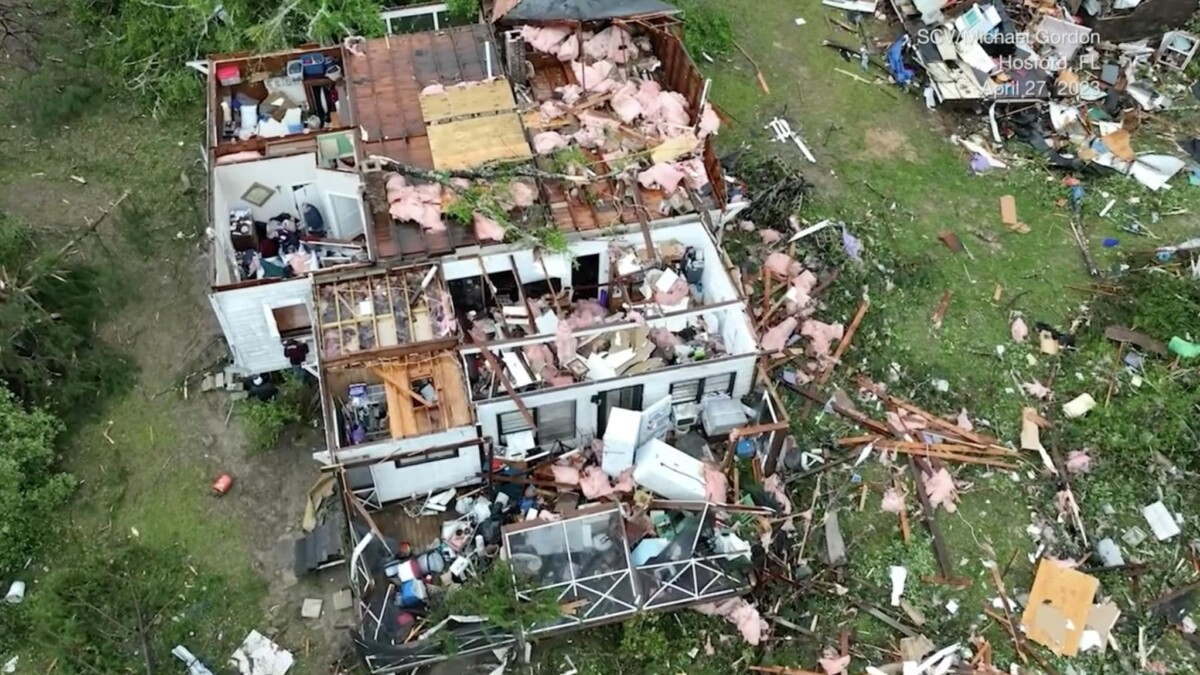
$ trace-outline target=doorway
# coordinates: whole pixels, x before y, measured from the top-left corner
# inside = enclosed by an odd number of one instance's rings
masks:
[[[644,385],[639,384],[599,393],[593,397],[593,401],[597,406],[597,419],[596,436],[602,437],[606,428],[610,410],[614,407],[638,411],[643,410],[643,397]]]

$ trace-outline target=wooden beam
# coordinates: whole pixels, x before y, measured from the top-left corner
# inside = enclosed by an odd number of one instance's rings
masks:
[[[503,386],[508,396],[512,399],[530,427],[536,434],[537,428],[534,418],[505,375],[503,367],[492,353],[486,341],[470,333],[471,341],[481,348],[480,352],[493,370]]]
[[[518,296],[525,308],[527,313],[527,322],[532,334],[536,335],[538,331],[534,319],[532,306],[525,294],[523,288],[523,282],[519,274],[515,260],[514,254],[509,254],[510,267],[515,281],[517,285]]]

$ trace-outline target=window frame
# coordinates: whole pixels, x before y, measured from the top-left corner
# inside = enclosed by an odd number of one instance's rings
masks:
[[[535,442],[539,447],[550,445],[557,441],[567,441],[578,437],[578,404],[574,399],[545,404],[541,406],[528,408],[537,429],[535,433]],[[570,413],[569,432],[565,437],[560,431],[553,438],[545,436],[546,432],[542,429],[540,411],[544,408],[554,406],[569,406]],[[501,442],[509,435],[532,429],[520,410],[500,412],[496,416],[497,434]]]

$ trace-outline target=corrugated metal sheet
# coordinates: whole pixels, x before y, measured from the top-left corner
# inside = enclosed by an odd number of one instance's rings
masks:
[[[272,308],[300,304],[307,305],[311,314],[312,284],[310,277],[214,292],[209,298],[221,326],[234,361],[234,367],[247,374],[271,372],[289,367],[271,312]]]

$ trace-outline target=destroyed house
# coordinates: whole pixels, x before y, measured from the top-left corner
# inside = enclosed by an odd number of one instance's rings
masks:
[[[524,1],[497,15],[498,23],[371,39],[349,38],[342,47],[209,59],[209,134],[215,271],[212,303],[230,348],[234,370],[248,376],[288,368],[283,343],[294,338],[309,346],[305,368],[318,382],[327,445],[312,457],[337,479],[350,528],[346,551],[360,624],[355,638],[372,672],[393,672],[598,623],[735,596],[745,591],[756,518],[773,511],[745,496],[732,505],[720,466],[738,452],[761,473],[787,432],[779,400],[756,386],[758,341],[734,268],[716,242],[721,230],[746,204],[731,194],[708,139],[719,124],[704,83],[683,47],[669,6],[645,0],[631,4],[646,14],[615,21],[612,3],[567,3],[571,8],[610,7],[599,19],[577,18],[571,27],[535,19],[541,5]],[[517,585],[553,595],[563,612],[557,619],[500,628],[485,617],[435,615],[436,597],[482,573],[497,559],[508,559]]]

